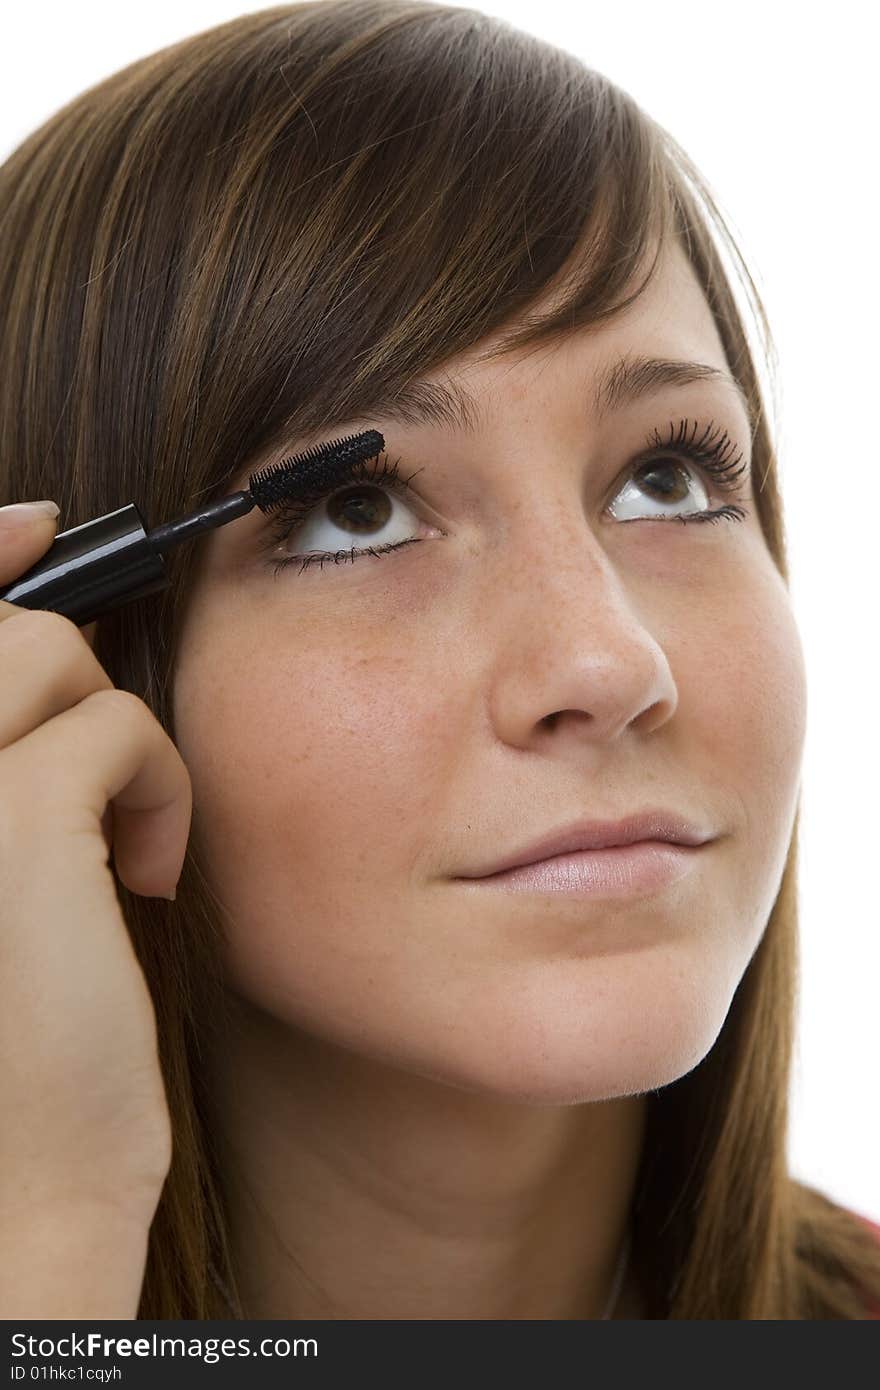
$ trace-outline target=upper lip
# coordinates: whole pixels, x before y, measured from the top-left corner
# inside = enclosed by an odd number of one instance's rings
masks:
[[[649,808],[618,821],[579,820],[553,831],[490,865],[459,876],[470,878],[487,876],[566,853],[628,845],[641,841],[665,841],[688,846],[699,846],[714,838],[714,832],[699,829],[682,816],[666,810]]]

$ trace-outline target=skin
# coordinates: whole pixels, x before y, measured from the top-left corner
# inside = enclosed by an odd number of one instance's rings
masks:
[[[233,1250],[246,1313],[253,1318],[599,1318],[628,1220],[644,1132],[645,1093],[688,1074],[710,1051],[762,934],[780,882],[797,806],[806,717],[805,669],[788,592],[765,544],[752,495],[746,521],[683,525],[643,519],[628,525],[608,514],[653,431],[683,419],[721,423],[749,457],[748,418],[731,388],[705,381],[662,391],[598,422],[585,387],[609,358],[628,349],[729,367],[708,307],[683,253],[672,250],[649,290],[613,322],[528,357],[481,363],[475,348],[430,375],[465,381],[486,413],[475,438],[373,418],[340,423],[332,437],[375,426],[419,496],[392,500],[395,535],[425,538],[390,555],[279,573],[257,551],[267,523],[258,511],[207,536],[188,606],[174,689],[177,742],[193,780],[193,832],[229,921],[224,967],[236,1023],[227,1049],[210,1061],[211,1097],[228,1179]],[[580,816],[614,819],[651,804],[677,810],[716,835],[683,879],[649,894],[619,899],[500,893],[452,881]],[[354,546],[320,506],[277,553]],[[694,466],[665,509],[680,513],[730,502]],[[623,515],[658,516],[657,494],[640,485]],[[643,1306],[631,1271],[616,1316],[639,1316]],[[318,440],[293,440],[267,463]]]

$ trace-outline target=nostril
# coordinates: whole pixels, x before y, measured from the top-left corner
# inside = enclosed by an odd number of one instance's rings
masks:
[[[562,714],[567,714],[579,720],[584,720],[591,721],[592,717],[587,711],[576,709],[578,710],[563,710],[555,712],[544,717],[541,723],[547,730],[551,731],[555,729],[560,719]]]

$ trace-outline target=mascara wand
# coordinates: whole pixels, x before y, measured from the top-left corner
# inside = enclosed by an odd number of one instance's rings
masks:
[[[323,444],[250,475],[248,488],[225,497],[182,518],[157,526],[151,532],[135,502],[57,535],[49,551],[9,587],[0,591],[0,599],[29,609],[48,609],[61,613],[81,627],[134,600],[161,591],[171,583],[163,553],[209,529],[220,527],[258,507],[268,514],[298,492],[308,488],[309,478],[323,473],[331,462],[357,462],[374,457],[384,448],[384,437],[376,430],[367,431]]]

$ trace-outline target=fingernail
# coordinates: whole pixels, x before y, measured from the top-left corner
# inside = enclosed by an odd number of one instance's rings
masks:
[[[12,528],[29,524],[42,517],[57,518],[60,513],[60,507],[53,501],[47,500],[33,502],[12,504],[0,508],[0,527]]]

